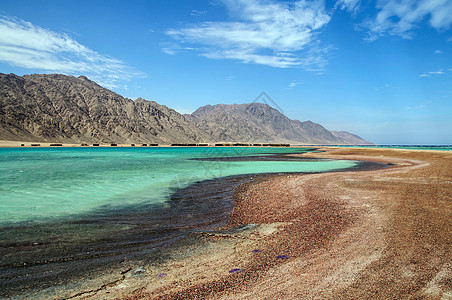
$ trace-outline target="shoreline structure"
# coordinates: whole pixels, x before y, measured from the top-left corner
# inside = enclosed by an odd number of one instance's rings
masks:
[[[160,264],[149,262],[124,262],[121,272],[101,275],[95,280],[85,284],[79,282],[80,291],[58,296],[73,299],[205,299],[268,299],[333,298],[348,299],[371,298],[407,298],[450,299],[452,295],[452,152],[443,151],[361,148],[344,148],[324,147],[322,153],[290,154],[303,158],[318,158],[367,161],[390,164],[390,168],[369,171],[333,172],[314,174],[294,174],[272,175],[242,185],[234,192],[234,210],[227,226],[217,231],[200,233],[188,238],[197,242],[182,245],[169,255],[171,259]]]

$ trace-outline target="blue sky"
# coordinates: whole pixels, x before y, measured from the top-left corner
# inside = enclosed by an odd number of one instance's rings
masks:
[[[0,72],[22,75],[33,73],[58,73],[86,76],[124,96],[134,99],[138,97],[156,101],[184,113],[190,112],[205,104],[252,103],[264,90],[289,118],[302,120],[312,120],[331,130],[346,130],[378,144],[452,144],[452,0],[379,0],[373,1],[351,0],[323,1],[223,0],[114,1],[86,0],[71,1],[2,0],[0,4]]]

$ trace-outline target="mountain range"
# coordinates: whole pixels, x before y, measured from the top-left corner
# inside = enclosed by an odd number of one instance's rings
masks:
[[[0,140],[19,141],[77,143],[156,143],[160,144],[183,143],[233,142],[311,144],[371,144],[358,136],[342,131],[329,131],[319,124],[309,121],[291,120],[279,111],[264,103],[257,103],[226,105],[208,105],[201,107],[191,114],[182,115],[174,110],[158,103],[140,98],[131,100],[102,87],[84,76],[76,77],[57,74],[37,74],[20,76],[0,73]]]

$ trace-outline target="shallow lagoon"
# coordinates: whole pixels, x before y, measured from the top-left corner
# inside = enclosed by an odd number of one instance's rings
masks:
[[[0,148],[0,296],[7,297],[21,295],[29,296],[40,290],[79,282],[78,278],[112,267],[124,261],[141,260],[152,261],[161,259],[163,249],[194,232],[212,230],[226,223],[233,206],[233,192],[235,187],[256,177],[256,173],[320,172],[356,167],[359,163],[351,161],[313,160],[285,160],[269,154],[299,153],[308,150],[300,148],[243,148],[239,147],[197,148],[174,148]],[[224,159],[252,156],[248,159]]]
[[[299,148],[248,148],[226,147],[224,148],[52,148],[20,148],[0,149],[0,224],[13,223],[27,221],[40,222],[63,217],[79,217],[97,210],[114,210],[126,205],[141,204],[164,204],[168,199],[170,192],[177,188],[181,188],[198,181],[220,177],[243,174],[282,172],[318,172],[351,167],[356,163],[348,161],[306,161],[300,162],[288,161],[196,161],[191,158],[203,158],[260,155],[271,153],[285,153],[304,152]]]

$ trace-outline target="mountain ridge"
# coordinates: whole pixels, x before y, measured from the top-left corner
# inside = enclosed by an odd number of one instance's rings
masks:
[[[282,142],[294,144],[370,144],[358,136],[345,132],[330,132],[319,124],[309,121],[291,120],[277,110],[263,103],[236,104],[230,105],[221,104],[201,106],[192,115],[183,115],[170,108],[153,101],[142,99],[131,100],[102,87],[84,76],[77,77],[58,74],[36,74],[20,76],[0,73],[0,140],[83,143],[157,143],[161,144],[215,142]]]
[[[140,100],[134,101],[123,97],[98,85],[85,77],[77,78],[70,76],[56,74],[46,75],[26,75],[22,77],[12,74],[0,74],[0,137],[6,137],[10,139],[30,141],[75,142],[148,142],[161,143],[184,142],[194,142],[208,137],[189,122],[181,115],[174,110],[153,101]]]
[[[276,109],[266,104],[255,102],[256,103],[224,105],[226,104],[208,105],[199,108],[191,115],[197,120],[199,125],[203,130],[208,131],[217,141],[227,141],[235,138],[241,141],[248,142],[261,142],[266,143],[273,142],[297,144],[297,143],[308,144],[350,144],[352,139],[354,144],[371,144],[358,136],[344,131],[340,134],[335,134],[329,131],[319,124],[309,121],[291,120]]]

